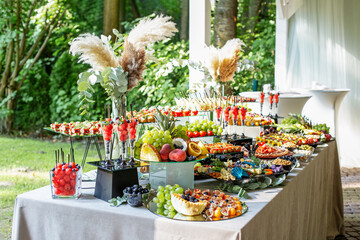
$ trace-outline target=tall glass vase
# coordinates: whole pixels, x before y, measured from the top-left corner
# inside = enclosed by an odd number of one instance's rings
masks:
[[[112,119],[118,119],[116,118],[126,117],[127,102],[126,95],[125,93],[118,98],[112,97]],[[114,140],[113,149],[113,155],[114,159],[115,159],[119,158],[122,152],[122,144],[120,140],[119,142],[119,137],[121,136],[115,136]],[[118,131],[114,131],[116,135],[118,135]]]

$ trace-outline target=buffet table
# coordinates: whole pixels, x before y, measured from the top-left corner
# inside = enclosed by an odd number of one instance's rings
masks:
[[[308,163],[303,163],[301,168],[295,169],[288,177],[284,187],[266,189],[249,193],[252,199],[245,200],[250,210],[242,216],[228,220],[211,222],[189,222],[173,220],[158,216],[148,211],[145,207],[133,208],[127,205],[122,205],[118,207],[110,207],[108,203],[93,197],[93,183],[83,183],[83,196],[78,200],[67,200],[51,199],[50,186],[45,187],[19,195],[16,200],[14,212],[12,239],[32,239],[108,239],[250,239],[332,239],[339,234],[344,234],[343,209],[342,191],[338,155],[335,141],[318,147]],[[206,188],[217,183],[212,180],[196,181],[196,187]]]

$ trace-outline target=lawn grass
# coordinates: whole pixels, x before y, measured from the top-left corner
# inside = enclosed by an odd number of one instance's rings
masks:
[[[59,140],[55,142],[31,139],[19,138],[13,138],[4,136],[0,136],[0,239],[11,239],[11,232],[13,209],[16,196],[22,193],[50,184],[49,175],[49,171],[55,164],[54,150],[61,148],[68,154],[70,147],[70,143]],[[74,142],[75,161],[80,164],[85,150],[85,142]],[[93,161],[98,160],[97,152],[94,146],[91,146],[88,154],[87,161]],[[84,173],[95,168],[85,163]]]

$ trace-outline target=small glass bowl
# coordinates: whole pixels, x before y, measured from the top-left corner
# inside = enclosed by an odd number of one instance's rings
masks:
[[[81,194],[82,176],[82,168],[75,172],[71,172],[68,174],[64,173],[60,173],[56,174],[54,171],[50,171],[51,195],[52,194],[52,199],[64,198],[77,199],[79,198]]]
[[[132,207],[138,207],[142,206],[142,195],[141,193],[133,194],[126,193],[125,190],[123,192],[127,199],[127,203]]]

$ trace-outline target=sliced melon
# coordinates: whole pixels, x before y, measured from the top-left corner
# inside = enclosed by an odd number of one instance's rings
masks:
[[[207,204],[203,201],[193,202],[188,201],[182,198],[181,199],[181,195],[176,193],[173,193],[171,196],[171,202],[176,211],[184,215],[191,216],[200,215],[204,210]]]
[[[156,161],[160,162],[161,161],[161,157],[159,153],[157,151],[155,147],[147,143],[144,143],[141,148],[140,157],[141,160],[148,161]]]

